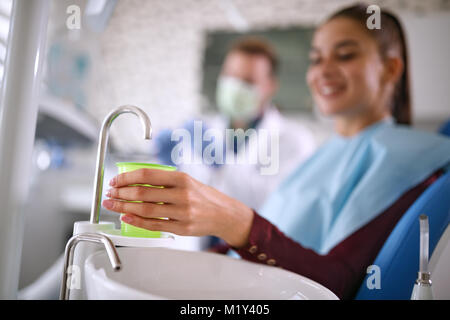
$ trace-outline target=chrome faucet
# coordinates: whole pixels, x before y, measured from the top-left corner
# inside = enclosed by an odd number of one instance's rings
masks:
[[[99,139],[94,185],[94,196],[92,203],[90,217],[90,224],[99,224],[99,217],[101,204],[104,172],[104,163],[109,135],[109,130],[113,121],[120,115],[124,113],[132,113],[138,117],[144,130],[144,139],[149,140],[152,136],[152,128],[150,120],[146,113],[138,107],[126,105],[117,108],[113,110],[107,115],[102,124]],[[121,262],[113,242],[106,235],[99,233],[92,233],[91,231],[84,233],[79,233],[73,236],[68,242],[65,249],[64,258],[64,271],[60,295],[60,299],[64,300],[69,299],[70,289],[67,283],[67,268],[73,264],[75,247],[79,242],[84,241],[96,243],[101,243],[105,246],[109,259],[114,270],[116,271],[121,269]]]
[[[64,263],[63,276],[60,293],[60,300],[69,300],[70,294],[70,289],[67,285],[67,270],[69,266],[73,265],[74,251],[77,244],[83,241],[97,243],[102,243],[105,247],[108,256],[114,271],[119,271],[122,266],[120,259],[113,243],[108,237],[102,234],[94,233],[82,233],[74,236],[69,240],[66,246],[64,256]]]
[[[94,197],[92,202],[90,219],[90,223],[97,224],[99,223],[99,218],[102,194],[104,170],[104,163],[106,152],[107,143],[108,143],[109,130],[112,123],[120,114],[127,113],[133,113],[138,117],[144,129],[144,139],[149,140],[152,136],[152,128],[150,120],[145,112],[136,106],[126,105],[117,108],[109,113],[103,122],[99,138],[99,143],[97,155],[96,173],[94,183]]]

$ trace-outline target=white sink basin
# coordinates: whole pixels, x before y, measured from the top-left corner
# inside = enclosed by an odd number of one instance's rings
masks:
[[[214,253],[185,251],[165,248],[117,248],[123,265],[121,270],[117,272],[113,271],[105,251],[93,254],[86,261],[85,268],[86,290],[88,299],[179,299],[186,300],[195,299],[235,299],[239,300],[288,299],[338,299],[333,293],[321,285],[297,274],[274,267],[249,262]]]

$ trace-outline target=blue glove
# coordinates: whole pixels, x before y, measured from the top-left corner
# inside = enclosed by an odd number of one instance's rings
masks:
[[[171,158],[171,153],[177,142],[175,141],[171,141],[171,138],[172,130],[168,129],[164,129],[160,131],[159,132],[155,138],[155,142],[157,146],[158,151],[157,156],[160,163],[162,164],[175,166]]]

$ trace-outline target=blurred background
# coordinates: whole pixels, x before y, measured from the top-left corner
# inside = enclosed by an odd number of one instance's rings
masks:
[[[33,156],[33,171],[26,211],[25,235],[22,253],[20,288],[26,288],[48,269],[63,252],[65,243],[72,233],[73,221],[88,220],[92,196],[97,138],[101,122],[111,109],[126,104],[138,105],[150,115],[155,133],[163,129],[179,127],[184,121],[202,115],[213,115],[217,113],[214,98],[217,77],[226,51],[233,40],[240,36],[250,34],[266,38],[275,46],[280,58],[280,91],[274,100],[282,113],[310,128],[319,144],[327,138],[332,129],[329,122],[316,113],[305,82],[305,74],[308,63],[309,40],[315,27],[332,12],[356,1],[312,0],[95,0],[52,0],[49,21],[44,72]],[[450,116],[450,43],[448,33],[450,29],[450,0],[394,0],[378,1],[372,0],[369,4],[377,4],[398,14],[406,30],[410,52],[414,126],[429,131],[436,131]],[[134,116],[118,119],[111,128],[110,150],[105,173],[105,180],[117,173],[113,163],[120,159],[149,161],[149,157],[155,152],[153,144],[141,139],[141,128],[136,126]],[[12,0],[0,0],[0,79],[3,74],[3,66],[7,43]],[[82,18],[80,29],[69,29],[66,24],[68,16],[67,10],[70,5],[79,6]],[[118,216],[102,212],[102,220],[118,221]]]

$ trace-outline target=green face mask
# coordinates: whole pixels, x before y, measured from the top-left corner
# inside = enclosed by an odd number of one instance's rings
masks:
[[[221,113],[233,119],[244,121],[249,121],[255,118],[259,112],[259,95],[257,89],[241,80],[236,78],[225,76],[221,76],[219,79],[216,94],[216,103]]]

